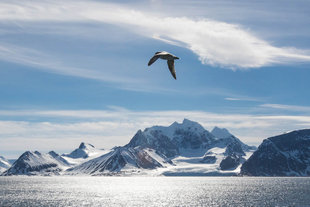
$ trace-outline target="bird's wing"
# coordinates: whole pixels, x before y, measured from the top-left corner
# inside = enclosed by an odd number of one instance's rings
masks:
[[[148,65],[149,66],[155,62],[159,57],[158,55],[155,55],[149,60]]]
[[[174,65],[174,60],[169,60],[167,61],[169,69],[171,73],[175,80],[176,78],[176,73]]]

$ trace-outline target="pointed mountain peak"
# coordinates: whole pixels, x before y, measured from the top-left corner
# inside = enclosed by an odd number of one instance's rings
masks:
[[[101,150],[97,150],[92,144],[82,142],[79,146],[79,148],[75,149],[75,150],[68,154],[63,154],[63,156],[65,156],[70,157],[75,159],[76,158],[87,158],[91,155],[90,154],[98,153],[97,152]]]
[[[216,126],[215,126],[211,132],[215,137],[220,138],[227,138],[233,136],[226,128],[220,128]]]
[[[40,156],[42,155],[39,151],[36,151],[33,153],[37,155]]]
[[[79,149],[83,149],[96,148],[91,144],[82,142],[79,147]]]
[[[185,118],[184,117],[182,124],[198,124],[198,123]]]
[[[56,157],[58,157],[60,155],[58,154],[54,151],[50,151],[49,153],[48,151],[48,154],[55,158]]]

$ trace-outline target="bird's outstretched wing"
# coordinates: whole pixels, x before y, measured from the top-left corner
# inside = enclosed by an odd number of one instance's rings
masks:
[[[149,60],[148,65],[149,66],[155,62],[159,57],[158,55],[155,55]]]
[[[171,73],[175,80],[176,78],[176,73],[174,65],[174,60],[169,60],[167,61],[168,67]]]

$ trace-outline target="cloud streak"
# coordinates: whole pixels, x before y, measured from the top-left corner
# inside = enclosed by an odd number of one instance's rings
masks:
[[[18,46],[10,44],[4,44],[0,45],[0,59],[10,62],[15,62],[21,64],[27,65],[43,70],[58,74],[75,76],[85,78],[105,81],[110,82],[115,82],[130,83],[137,82],[137,80],[128,78],[129,77],[123,78],[115,75],[104,73],[88,68],[87,69],[83,68],[67,66],[61,61],[55,58],[45,54],[41,51],[33,49]]]
[[[308,106],[289,105],[277,104],[262,104],[261,107],[275,109],[288,111],[305,112],[310,112],[310,107]]]
[[[111,24],[126,28],[130,31],[147,37],[157,39],[166,43],[184,47],[195,53],[203,64],[216,65],[226,68],[235,69],[239,69],[256,68],[269,65],[278,64],[286,64],[296,62],[310,62],[310,51],[284,47],[276,47],[254,35],[247,29],[239,25],[222,22],[209,19],[196,19],[185,17],[170,17],[164,14],[156,14],[144,12],[117,4],[105,3],[90,1],[55,1],[51,2],[45,1],[9,1],[0,3],[0,21],[4,22],[8,21],[33,22],[47,22],[51,21],[60,23],[67,22],[83,22]]]

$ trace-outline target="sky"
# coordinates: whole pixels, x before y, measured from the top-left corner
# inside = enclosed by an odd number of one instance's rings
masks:
[[[215,126],[225,128],[246,143],[258,146],[264,139],[293,130],[310,128],[310,2],[306,0],[247,1],[243,0],[231,1],[174,0],[170,1],[152,0],[148,1],[132,0],[128,1],[46,0],[0,0],[0,155],[9,158],[16,158],[26,150],[69,152],[78,146],[81,141],[90,143],[99,148],[109,148],[126,144],[138,130],[155,125],[168,126],[175,121],[180,122],[185,118],[198,122],[209,131]],[[157,60],[151,67],[146,65],[156,51],[167,51],[179,57],[175,62],[177,80],[173,79],[164,60]]]

